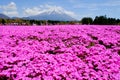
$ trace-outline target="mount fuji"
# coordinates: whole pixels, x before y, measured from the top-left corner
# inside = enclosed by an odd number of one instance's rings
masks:
[[[24,19],[33,20],[47,20],[60,21],[73,21],[77,20],[75,19],[68,14],[66,12],[59,9],[50,9],[45,11],[44,11],[37,15],[26,17],[22,18]]]

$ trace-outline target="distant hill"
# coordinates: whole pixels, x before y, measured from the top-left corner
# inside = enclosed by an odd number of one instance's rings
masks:
[[[0,18],[5,19],[10,19],[10,17],[4,14],[0,13]]]
[[[22,19],[19,17],[13,17],[10,19]]]

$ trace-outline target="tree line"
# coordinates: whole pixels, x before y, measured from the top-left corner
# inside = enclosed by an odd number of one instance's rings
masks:
[[[104,16],[96,16],[95,19],[93,19],[90,17],[85,17],[83,18],[79,21],[59,21],[45,20],[25,20],[20,18],[12,19],[1,19],[0,17],[0,25],[65,25],[72,24],[70,25],[79,24],[96,25],[120,25],[120,19],[113,18],[109,18],[109,16],[107,19],[106,15]]]
[[[45,20],[26,20],[18,18],[16,19],[0,19],[0,25],[59,25],[72,24],[76,24],[80,22],[78,21],[59,21]]]
[[[106,15],[104,16],[96,16],[94,20],[90,17],[85,17],[81,19],[81,23],[84,24],[88,24],[101,25],[120,25],[120,19],[113,18],[109,18],[109,16],[107,19]]]

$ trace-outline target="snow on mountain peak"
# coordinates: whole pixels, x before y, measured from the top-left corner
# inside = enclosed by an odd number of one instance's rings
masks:
[[[57,6],[48,6],[47,4],[47,7],[37,15],[31,16],[28,17],[28,19],[42,20],[52,20],[65,21],[72,21],[76,19],[72,18],[74,17],[70,15],[73,14],[71,12],[66,10],[61,7]]]
[[[64,10],[60,8],[57,7],[51,8],[45,11],[49,13],[48,14],[58,13],[59,14],[63,14],[64,12]]]

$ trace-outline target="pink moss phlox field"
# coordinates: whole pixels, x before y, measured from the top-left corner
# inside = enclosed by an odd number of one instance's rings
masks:
[[[82,25],[58,25],[54,26],[1,26],[0,29],[0,80],[120,80],[120,26],[112,26],[86,25],[80,26]]]

